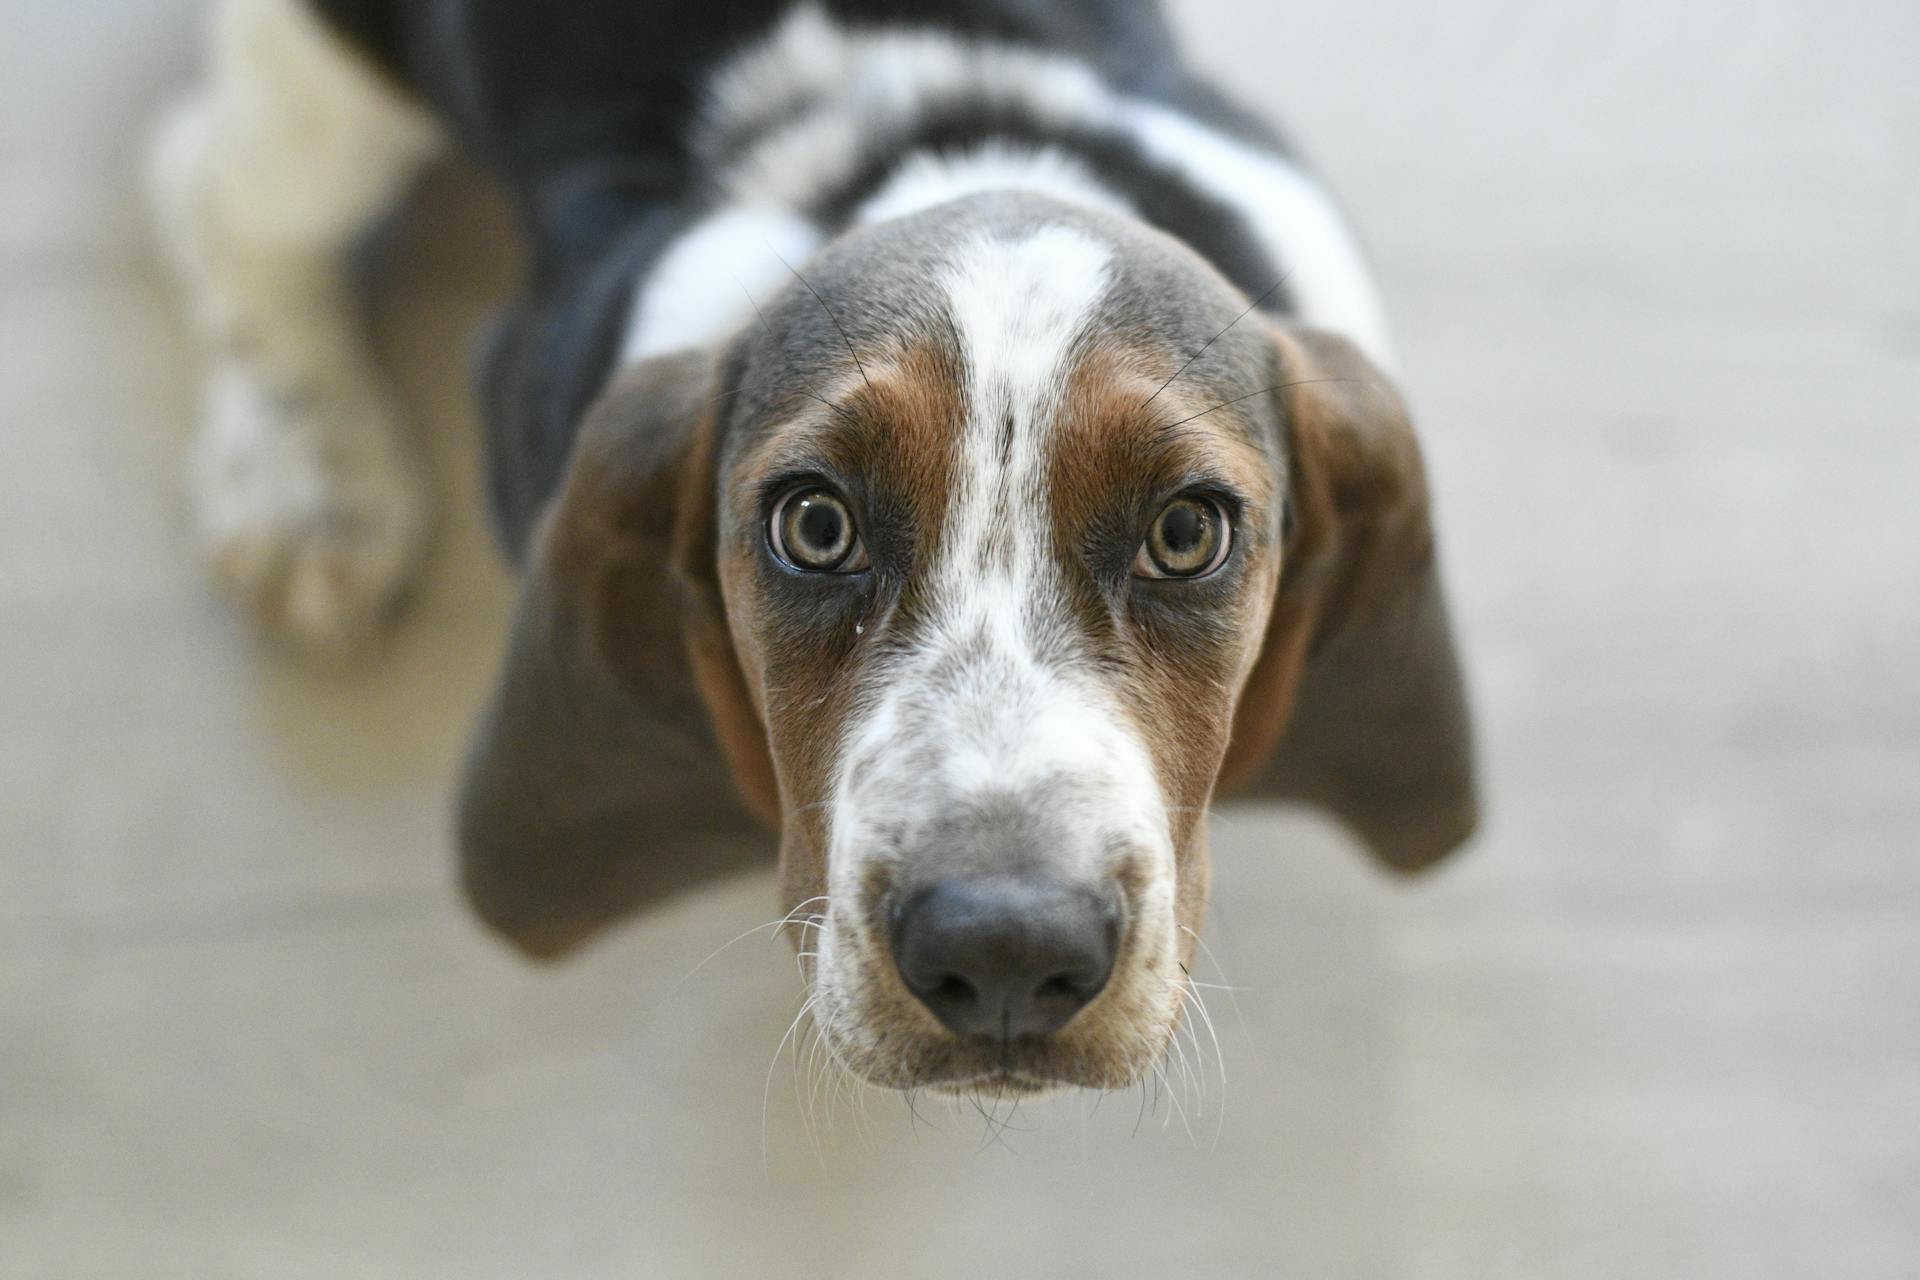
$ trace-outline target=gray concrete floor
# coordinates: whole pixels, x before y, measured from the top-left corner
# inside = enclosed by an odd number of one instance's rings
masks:
[[[734,1276],[1889,1277],[1920,1274],[1920,83],[1920,10],[1909,0],[1338,4],[1186,0],[1176,6],[1200,58],[1290,123],[1348,195],[1375,243],[1439,482],[1448,554],[1484,723],[1493,821],[1469,859],[1414,888],[1379,880],[1333,832],[1300,814],[1232,813],[1219,822],[1214,980],[1225,1083],[1139,1118],[1138,1095],[1040,1105],[995,1143],[975,1116],[934,1109],[917,1124],[892,1097],[813,1102],[776,1050],[798,991],[787,954],[754,939],[700,961],[773,910],[766,882],[741,883],[646,921],[567,968],[529,971],[476,931],[449,887],[448,776],[496,655],[509,587],[478,528],[462,336],[504,278],[496,211],[467,181],[442,176],[405,232],[380,314],[390,358],[430,431],[453,512],[420,603],[379,662],[317,674],[253,643],[204,588],[185,541],[173,476],[192,397],[184,345],[144,240],[130,176],[145,123],[192,63],[190,0],[7,1],[0,53],[0,1274],[9,1277],[730,1277]]]

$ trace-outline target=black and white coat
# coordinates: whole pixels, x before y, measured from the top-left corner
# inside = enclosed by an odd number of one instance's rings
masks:
[[[213,88],[176,126],[161,179],[172,186],[230,130],[266,147],[278,126],[294,151],[280,164],[239,157],[226,164],[236,201],[277,188],[295,236],[324,250],[395,196],[414,166],[450,140],[498,177],[515,202],[534,259],[530,287],[487,343],[480,366],[498,528],[516,555],[553,485],[582,412],[620,361],[709,340],[736,325],[816,249],[851,224],[887,218],[974,190],[1024,188],[1131,214],[1186,241],[1264,307],[1349,335],[1379,360],[1388,354],[1385,319],[1354,236],[1329,195],[1270,130],[1192,74],[1152,0],[579,0],[559,6],[505,0],[310,0],[221,0]],[[251,121],[222,117],[222,101],[256,115]],[[378,64],[382,84],[354,64],[362,57]]]
[[[857,900],[959,793],[911,760],[940,760],[1052,831],[1047,858],[1081,876],[1120,849],[1091,895],[1132,894],[1136,971],[1101,997],[1110,1045],[1034,1065],[1035,1081],[1123,1081],[1178,1014],[1164,999],[1205,894],[1203,813],[1218,777],[1328,806],[1393,866],[1422,866],[1460,842],[1474,822],[1466,718],[1434,571],[1423,474],[1403,409],[1378,372],[1390,363],[1386,324],[1359,247],[1332,199],[1271,132],[1189,73],[1149,0],[570,0],[217,0],[210,77],[165,123],[153,160],[156,203],[208,357],[206,417],[193,457],[194,513],[217,575],[271,629],[313,647],[343,649],[378,629],[420,564],[432,520],[416,446],[369,355],[341,260],[429,159],[454,144],[496,177],[514,204],[533,264],[523,294],[491,330],[478,364],[494,512],[503,544],[529,570],[507,670],[471,760],[462,815],[469,888],[484,914],[532,951],[559,952],[616,914],[739,861],[744,809],[782,828],[782,872],[795,901]],[[873,571],[854,585],[786,579],[761,447],[812,449],[853,423],[837,448],[908,466],[876,502]],[[926,1018],[876,963],[886,944],[823,921],[821,983],[838,996],[847,1045]],[[1140,524],[1183,503],[1217,527],[1219,580],[1193,590],[1152,586]],[[958,1061],[931,1040],[866,1072],[873,1080],[925,1079],[914,1062]],[[1080,826],[1063,830],[1055,805],[1063,788],[1084,798]],[[928,608],[951,623],[946,639],[913,630]],[[955,679],[965,698],[928,704],[929,689]],[[1071,422],[1112,424],[1069,447]],[[1188,497],[1154,489],[1184,466]],[[820,680],[794,725],[794,689]],[[857,834],[887,829],[891,854]]]

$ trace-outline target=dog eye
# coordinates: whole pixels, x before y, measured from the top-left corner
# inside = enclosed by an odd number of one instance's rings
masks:
[[[797,488],[782,498],[773,511],[769,527],[769,541],[776,556],[790,567],[807,572],[832,573],[853,573],[868,567],[868,558],[847,504],[831,490],[816,486]]]
[[[1132,567],[1136,576],[1148,578],[1199,578],[1216,571],[1224,561],[1230,546],[1231,526],[1222,508],[1210,499],[1194,496],[1181,496],[1165,507],[1154,521]]]

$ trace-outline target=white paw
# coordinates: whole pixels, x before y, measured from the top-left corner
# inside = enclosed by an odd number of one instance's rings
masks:
[[[227,362],[209,380],[206,418],[192,458],[191,486],[198,529],[215,577],[268,631],[310,650],[341,653],[377,634],[413,578],[425,549],[431,515],[422,470],[391,408],[376,390],[349,379],[281,389],[267,386],[242,366]]]

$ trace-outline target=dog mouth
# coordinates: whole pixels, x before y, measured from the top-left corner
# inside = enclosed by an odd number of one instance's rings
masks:
[[[1075,1090],[1114,1091],[1132,1087],[1152,1074],[1158,1055],[1134,1055],[1102,1043],[980,1044],[931,1039],[901,1053],[844,1062],[869,1086],[906,1092],[922,1091],[962,1099],[994,1098],[1031,1099]],[[1157,1038],[1143,1035],[1142,1043]]]
[[[1150,1074],[1163,1046],[1173,1040],[1178,1024],[1134,1025],[1126,1035],[1115,1035],[1112,1028],[1074,1029],[1063,1035],[996,1040],[926,1031],[875,1035],[872,1024],[856,1017],[851,1023],[835,1020],[829,1010],[818,1025],[835,1056],[849,1072],[871,1087],[909,1092],[922,1090],[958,1098],[999,1097],[1025,1099],[1077,1089],[1108,1091],[1129,1088]]]

